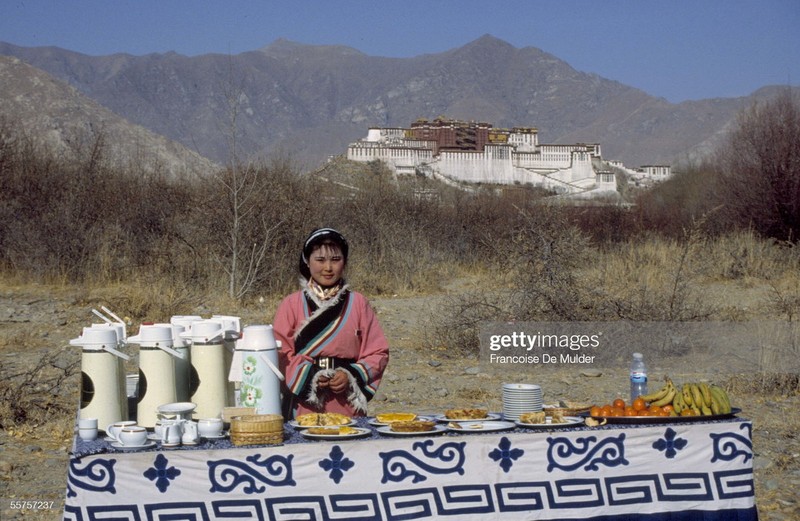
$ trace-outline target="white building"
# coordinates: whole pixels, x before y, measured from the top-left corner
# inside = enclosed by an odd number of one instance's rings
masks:
[[[347,158],[354,161],[367,162],[381,159],[397,174],[416,174],[434,177],[451,182],[501,184],[529,184],[567,194],[616,191],[616,180],[613,173],[604,168],[599,144],[575,144],[571,145],[539,144],[537,130],[532,128],[496,129],[485,123],[476,124],[439,119],[430,124],[425,120],[415,123],[410,129],[390,128],[370,128],[366,138],[348,145]],[[433,136],[422,139],[418,136]]]

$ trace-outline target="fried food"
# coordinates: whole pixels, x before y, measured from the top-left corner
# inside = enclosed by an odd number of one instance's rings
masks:
[[[446,410],[444,414],[447,419],[458,420],[478,420],[487,418],[489,410],[481,408],[465,408],[463,409],[452,409]]]
[[[536,412],[531,412],[521,413],[518,420],[522,423],[535,424],[541,424],[546,423],[546,413],[543,411]]]
[[[316,435],[343,435],[354,434],[358,433],[358,430],[348,426],[339,426],[335,427],[310,427],[307,431],[308,433]]]
[[[346,425],[351,423],[352,419],[345,415],[338,413],[306,413],[308,414],[297,415],[296,420],[298,425],[303,427],[324,426],[331,426]]]
[[[394,412],[392,413],[387,413],[377,414],[375,418],[377,422],[385,424],[390,424],[395,422],[404,421],[415,421],[418,416],[414,413]]]
[[[404,421],[394,422],[389,425],[392,432],[426,432],[434,430],[436,424],[434,421],[420,420],[414,420],[412,421]]]

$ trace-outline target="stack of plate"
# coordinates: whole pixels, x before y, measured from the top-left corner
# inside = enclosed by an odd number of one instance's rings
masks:
[[[521,413],[539,411],[543,410],[542,392],[540,385],[517,383],[509,383],[503,385],[502,393],[503,415],[504,419],[510,421],[517,421]]]

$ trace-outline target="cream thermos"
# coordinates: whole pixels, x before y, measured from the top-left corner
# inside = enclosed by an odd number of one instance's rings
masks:
[[[180,358],[174,358],[175,370],[176,392],[178,402],[190,402],[191,353],[191,339],[184,336],[184,333],[191,331],[191,324],[202,319],[200,315],[176,315],[171,317],[170,323],[173,327],[173,348],[181,354]]]
[[[284,378],[279,368],[278,354],[279,344],[274,338],[273,327],[269,325],[252,325],[244,328],[241,338],[237,341],[237,355],[235,359],[240,360],[241,365],[239,398],[238,402],[245,407],[255,407],[259,414],[282,414],[280,388],[281,382]]]
[[[70,344],[82,347],[81,368],[81,392],[79,418],[96,418],[101,429],[110,424],[127,419],[127,401],[120,389],[124,389],[124,379],[120,367],[120,360],[130,360],[127,355],[118,350],[120,343],[118,331],[112,327],[105,327],[98,325],[100,327],[84,327],[80,337],[70,340]]]
[[[173,327],[169,324],[142,324],[138,335],[129,337],[127,342],[139,344],[139,395],[137,399],[137,421],[139,425],[150,428],[155,427],[158,417],[157,410],[160,405],[177,402],[174,359],[180,357],[180,353],[173,349]]]
[[[223,408],[233,403],[229,397],[229,386],[228,377],[230,354],[226,345],[239,336],[238,332],[227,328],[230,324],[225,324],[223,320],[208,319],[192,322],[191,331],[183,332],[182,337],[191,339],[190,355],[191,363],[190,400],[197,405],[193,413],[194,419],[220,417],[222,412]]]

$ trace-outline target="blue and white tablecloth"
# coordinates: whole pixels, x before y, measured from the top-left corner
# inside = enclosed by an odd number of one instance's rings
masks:
[[[227,441],[205,444],[197,450],[157,449],[139,452],[115,452],[102,443],[77,445],[69,466],[64,518],[72,520],[126,519],[133,520],[179,520],[244,519],[269,520],[372,520],[483,519],[680,520],[757,520],[754,497],[752,423],[735,417],[724,421],[633,426],[623,425],[541,431],[521,429],[494,433],[449,434],[426,437],[382,437],[376,433],[364,440],[302,441],[288,427],[285,445],[233,448]]]

